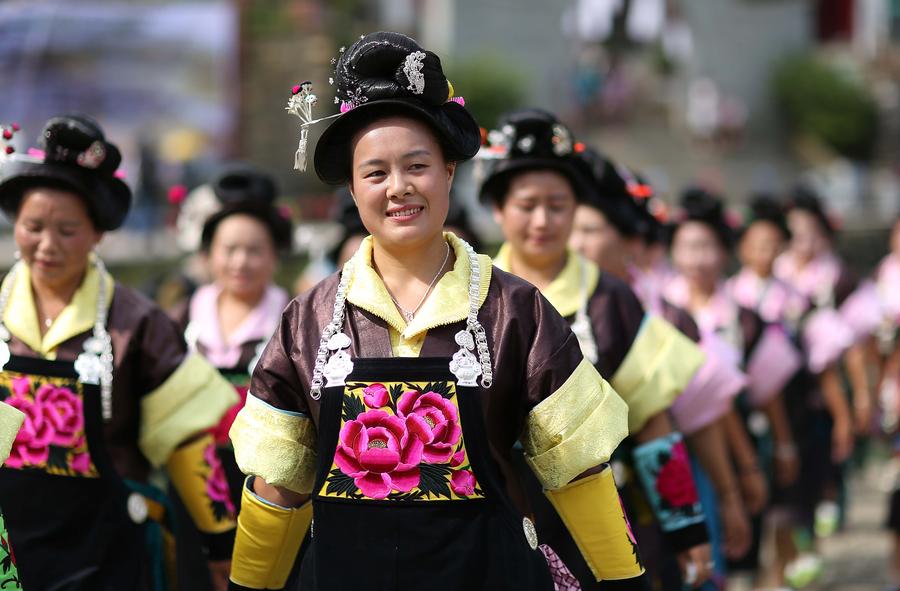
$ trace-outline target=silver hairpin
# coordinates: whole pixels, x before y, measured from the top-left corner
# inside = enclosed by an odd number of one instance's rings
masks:
[[[416,95],[423,94],[425,86],[425,78],[422,72],[424,66],[423,62],[426,56],[424,52],[420,51],[416,51],[407,55],[403,68],[403,71],[410,83],[406,90],[412,91]]]
[[[312,83],[309,81],[305,81],[292,89],[292,95],[289,100],[286,109],[288,112],[298,117],[303,121],[300,138],[297,150],[295,153],[294,170],[306,171],[306,158],[308,139],[308,125],[313,121],[312,112],[312,108],[317,104],[317,99],[316,95],[312,93]]]

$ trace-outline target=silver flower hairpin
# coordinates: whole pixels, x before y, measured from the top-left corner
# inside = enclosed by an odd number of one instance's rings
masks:
[[[306,170],[306,157],[308,141],[308,126],[313,123],[312,110],[317,103],[317,99],[316,95],[312,93],[312,85],[311,81],[305,81],[300,84],[293,87],[291,96],[288,102],[286,109],[288,112],[300,118],[304,122],[301,126],[301,134],[297,150],[295,154],[294,169],[302,172]]]
[[[426,56],[424,52],[420,51],[416,51],[407,55],[403,67],[403,71],[410,83],[406,90],[412,91],[416,95],[423,94],[425,86],[425,78],[422,72],[424,66],[423,62]]]

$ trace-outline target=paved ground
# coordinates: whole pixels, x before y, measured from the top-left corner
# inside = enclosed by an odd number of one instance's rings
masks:
[[[889,479],[890,467],[885,462],[872,463],[866,470],[854,477],[849,515],[846,530],[824,541],[821,546],[826,563],[825,575],[815,590],[866,591],[882,591],[886,585],[886,557],[890,548],[889,535],[883,527],[887,506],[887,493],[884,485]]]

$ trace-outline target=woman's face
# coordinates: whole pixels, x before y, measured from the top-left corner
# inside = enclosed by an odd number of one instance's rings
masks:
[[[719,279],[727,261],[727,254],[712,228],[703,223],[695,221],[688,221],[679,226],[674,236],[672,247],[672,258],[675,268],[690,281],[700,285],[714,285]]]
[[[827,250],[829,241],[827,236],[823,231],[816,216],[808,211],[797,209],[788,212],[787,219],[789,228],[792,236],[790,246],[792,252],[804,260],[810,260]]]
[[[455,163],[445,161],[442,150],[435,136],[427,126],[415,120],[402,117],[392,117],[377,121],[357,133],[352,143],[352,178],[350,188],[364,225],[376,242],[383,246],[408,248],[427,244],[441,234],[448,211],[450,190],[455,170]]]
[[[595,263],[603,269],[617,274],[624,265],[626,254],[626,244],[618,230],[608,221],[604,214],[597,209],[586,205],[579,205],[576,209],[572,233],[569,239],[569,247],[576,251]]]
[[[572,230],[577,202],[573,188],[565,176],[550,170],[522,172],[511,179],[505,200],[502,205],[494,208],[494,216],[509,244],[519,257],[536,265],[552,264],[565,256],[569,236]]]
[[[80,281],[87,265],[90,253],[102,238],[102,233],[95,228],[83,199],[75,193],[59,189],[35,188],[26,191],[19,208],[14,227],[15,240],[23,260],[29,267],[34,281],[52,287],[68,287]]]
[[[782,251],[784,246],[784,238],[777,226],[770,222],[758,221],[748,226],[741,239],[738,251],[739,258],[742,265],[749,268],[761,277],[767,277],[771,275],[775,260]]]
[[[278,263],[278,255],[267,226],[259,220],[251,216],[243,214],[235,214],[227,217],[219,223],[212,240],[208,255],[210,267],[214,279],[225,292],[240,298],[252,299],[258,297],[271,282]]]

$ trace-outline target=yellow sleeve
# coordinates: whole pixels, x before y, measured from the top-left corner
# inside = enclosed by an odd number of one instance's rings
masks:
[[[4,463],[9,456],[12,445],[24,421],[25,415],[19,410],[5,403],[0,402],[0,466]]]
[[[192,436],[215,426],[228,409],[240,400],[233,386],[228,383],[213,366],[198,355],[193,354],[186,357],[180,366],[157,388],[142,398],[139,446],[152,465],[158,467],[165,463],[177,447]]]
[[[249,393],[246,404],[237,415],[229,433],[234,447],[236,461],[244,474],[258,476],[270,485],[283,487],[301,494],[310,494],[313,487],[317,462],[316,445],[316,430],[313,422],[307,414],[277,409]]]
[[[616,392],[600,375],[589,361],[584,358],[558,390],[535,406],[528,415],[522,439],[526,460],[545,489],[560,488],[585,471],[608,461],[615,448],[627,435],[628,408]]]
[[[685,388],[704,362],[706,356],[697,345],[666,320],[654,315],[647,315],[632,345],[611,381],[613,387],[623,397],[629,408],[628,423],[629,433],[633,434],[639,432],[650,418],[668,409]]]

